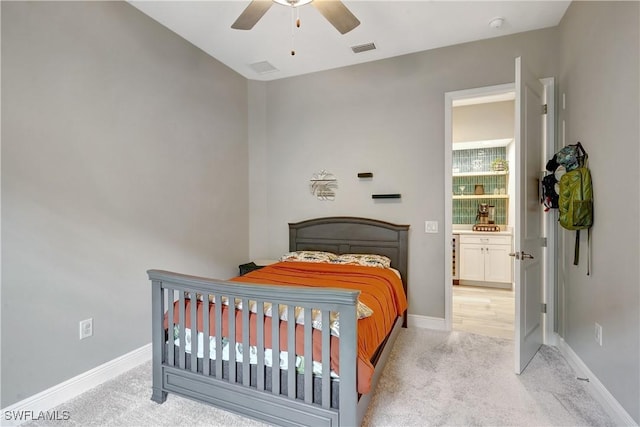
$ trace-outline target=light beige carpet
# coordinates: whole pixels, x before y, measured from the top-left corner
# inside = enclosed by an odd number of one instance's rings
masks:
[[[612,426],[614,422],[588,392],[589,383],[577,379],[567,362],[555,348],[543,346],[522,375],[514,375],[513,341],[461,332],[445,332],[412,328],[401,331],[389,361],[378,385],[363,424],[369,426]],[[55,424],[72,426],[259,426],[259,422],[170,394],[166,402],[160,405],[151,401],[151,367],[149,362],[138,367],[54,409],[69,411],[70,420],[57,422],[33,422],[30,426],[41,426]]]

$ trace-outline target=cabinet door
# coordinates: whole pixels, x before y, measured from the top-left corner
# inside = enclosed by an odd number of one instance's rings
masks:
[[[512,278],[511,270],[512,268],[512,259],[509,255],[511,247],[506,245],[487,245],[484,252],[485,258],[485,280],[492,282],[505,282],[512,283]]]
[[[462,243],[460,246],[460,280],[469,280],[484,281],[484,268],[485,270],[484,261],[484,246],[475,244],[466,244]]]

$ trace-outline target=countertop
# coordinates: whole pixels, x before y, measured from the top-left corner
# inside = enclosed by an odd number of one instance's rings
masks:
[[[474,231],[470,229],[455,229],[455,227],[452,231],[452,234],[476,234],[497,235],[506,235],[511,236],[512,234],[512,230],[510,229],[503,231],[490,232],[486,231]]]

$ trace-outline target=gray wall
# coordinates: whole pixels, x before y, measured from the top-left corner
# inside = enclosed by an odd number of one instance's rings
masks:
[[[514,124],[515,126],[515,103],[512,101],[504,101],[454,107],[452,110],[452,143],[484,140],[503,139],[513,139],[515,135]]]
[[[565,124],[567,144],[581,141],[588,153],[594,188],[595,209],[591,243],[592,249],[592,271],[589,277],[586,273],[586,233],[582,233],[580,265],[572,265],[575,233],[563,230],[563,278],[560,282],[562,321],[559,329],[565,340],[635,420],[640,424],[640,272],[639,268],[640,252],[640,180],[639,169],[640,161],[639,94],[640,10],[638,2],[573,2],[560,25],[561,50],[559,76],[559,96],[565,95],[566,109],[560,108],[559,125]],[[594,326],[596,322],[603,326],[603,347],[598,346],[594,339]]]
[[[638,102],[638,2],[614,3],[574,2],[560,27],[439,49],[350,67],[270,82],[253,84],[250,89],[250,117],[257,117],[264,131],[258,139],[250,138],[251,163],[260,164],[261,182],[252,181],[251,195],[262,198],[251,216],[252,232],[260,233],[260,239],[251,243],[252,256],[277,257],[287,249],[286,223],[324,215],[349,215],[373,217],[411,225],[409,274],[410,314],[438,318],[444,318],[444,241],[448,236],[424,233],[424,220],[437,220],[443,230],[444,204],[450,202],[444,188],[444,92],[512,82],[514,73],[513,58],[522,55],[538,76],[558,76],[560,91],[567,93],[567,111],[561,111],[561,118],[567,119],[567,144],[580,139],[590,152],[595,185],[596,223],[593,232],[593,275],[587,278],[584,261],[578,268],[571,265],[573,250],[572,233],[562,233],[564,268],[561,272],[559,322],[561,335],[638,423],[639,379],[639,251]],[[307,190],[312,174],[326,168],[339,178],[336,201],[316,201]],[[373,202],[370,194],[380,192],[402,192],[401,201]],[[603,325],[604,345],[596,348],[593,335],[595,321]],[[372,181],[359,181],[355,174],[366,170],[375,173]]]
[[[267,242],[251,252],[258,257],[275,257],[287,250],[287,223],[325,215],[345,215],[371,217],[398,223],[410,224],[409,310],[411,314],[442,319],[444,315],[444,242],[450,238],[444,235],[444,203],[450,203],[450,192],[444,190],[444,94],[449,91],[514,82],[514,57],[524,55],[542,77],[555,75],[557,29],[549,29],[408,55],[391,59],[255,85],[250,92],[250,108],[256,117],[266,116],[266,139],[261,139],[256,145],[267,145],[267,150],[250,149],[250,157],[260,159],[259,163],[267,165],[265,181],[251,186],[252,198],[267,194],[260,220],[265,226],[260,230]],[[338,180],[336,201],[318,201],[309,193],[309,179],[322,168],[334,174]],[[372,201],[371,193],[402,193],[399,201]],[[436,220],[441,228],[438,234],[424,234],[424,220]],[[357,172],[374,172],[373,180],[358,180]],[[266,91],[266,103],[262,96],[262,90]],[[252,224],[259,223],[252,215]]]
[[[248,214],[247,81],[124,2],[2,2],[2,408],[149,343],[150,339],[150,285],[145,273],[150,267],[225,278],[237,274],[237,265],[248,257]],[[94,320],[94,337],[78,340],[78,322],[91,316]]]
[[[2,3],[2,369],[3,407],[148,343],[149,289],[144,270],[157,267],[228,278],[244,258],[275,258],[287,250],[287,222],[325,215],[358,215],[411,224],[409,285],[411,314],[444,318],[444,243],[448,236],[423,233],[425,219],[437,220],[443,230],[445,194],[444,183],[444,92],[513,82],[513,58],[522,54],[539,76],[558,76],[560,92],[567,93],[567,109],[559,117],[567,123],[567,143],[581,140],[590,152],[596,199],[596,225],[593,231],[593,274],[587,278],[584,265],[571,266],[572,233],[565,233],[559,331],[635,420],[639,421],[639,278],[638,73],[638,4],[575,2],[558,28],[467,44],[267,83],[246,81],[129,6],[121,3]],[[323,168],[339,177],[338,197],[332,202],[317,202],[309,192],[309,178]],[[96,336],[81,342],[77,339],[78,320],[95,318]],[[373,202],[373,192],[402,192],[401,201]],[[593,344],[593,325],[596,321],[604,326],[604,347]],[[360,171],[374,172],[373,181],[357,180]],[[132,322],[145,325],[125,334]]]

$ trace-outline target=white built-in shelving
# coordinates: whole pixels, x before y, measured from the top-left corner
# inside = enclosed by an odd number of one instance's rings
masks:
[[[506,175],[509,173],[506,171],[478,171],[476,172],[453,172],[453,177],[463,177],[484,176],[495,176]]]
[[[492,194],[486,193],[488,194],[476,195],[475,194],[469,195],[453,195],[452,198],[455,199],[489,199],[487,198],[496,199],[508,199],[510,195],[504,194]]]

